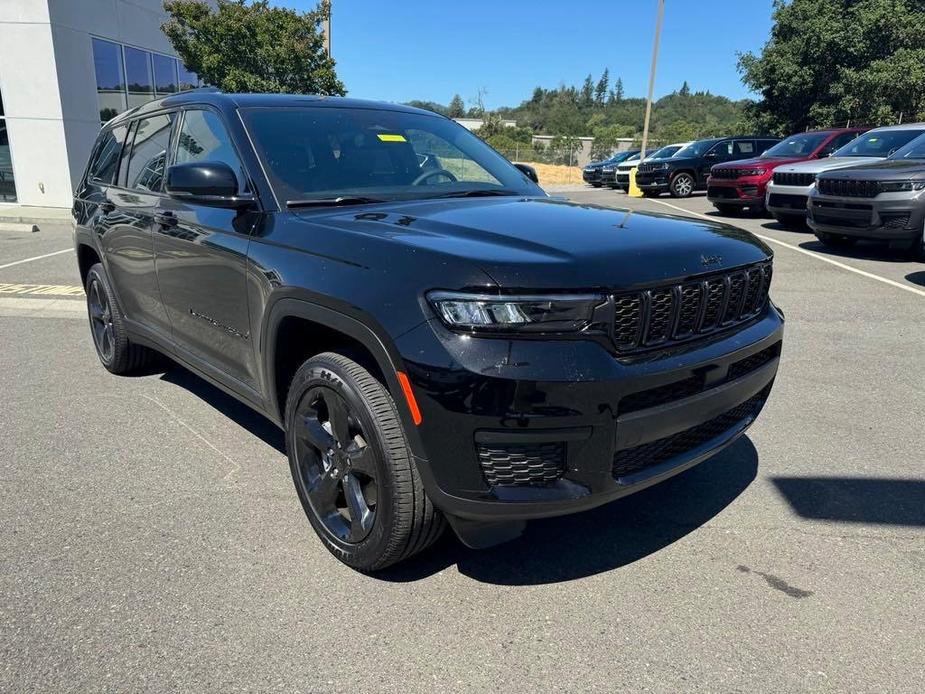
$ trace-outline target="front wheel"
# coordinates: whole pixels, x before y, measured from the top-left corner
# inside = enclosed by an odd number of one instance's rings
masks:
[[[679,173],[671,180],[670,191],[671,195],[676,198],[687,198],[693,193],[694,187],[694,179],[689,173]]]
[[[379,570],[404,559],[430,546],[441,535],[446,522],[427,497],[411,456],[395,404],[385,387],[357,362],[337,353],[322,353],[304,362],[295,374],[289,390],[286,407],[287,451],[296,491],[308,519],[326,548],[345,564],[364,572]]]
[[[858,240],[856,237],[825,232],[816,232],[815,234],[818,240],[825,246],[836,248],[845,248],[850,247],[856,244]]]

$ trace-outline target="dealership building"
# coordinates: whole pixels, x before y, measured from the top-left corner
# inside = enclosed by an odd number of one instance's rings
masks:
[[[177,58],[160,27],[166,19],[161,0],[0,0],[0,204],[70,208],[74,184],[78,182],[101,124],[124,110],[157,97],[198,86],[198,79]]]

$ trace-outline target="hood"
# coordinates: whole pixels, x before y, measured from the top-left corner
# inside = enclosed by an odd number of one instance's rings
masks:
[[[777,171],[789,173],[808,173],[817,174],[826,171],[841,168],[868,164],[883,161],[883,158],[865,157],[831,157],[824,159],[808,160],[789,164],[778,167]]]
[[[422,277],[434,275],[434,288],[453,289],[454,259],[461,263],[475,265],[505,289],[622,289],[656,284],[765,260],[772,254],[766,245],[744,230],[717,223],[653,213],[637,213],[546,198],[505,197],[399,202],[345,209],[297,213],[303,220],[339,231],[375,237],[408,247],[410,254],[374,253],[352,260],[375,266],[395,257],[410,258],[409,267],[389,267],[390,272],[413,272]],[[344,245],[358,250],[376,245],[359,240]]]
[[[884,180],[907,179],[925,179],[925,160],[883,160],[875,163],[843,169],[829,176],[824,173],[820,177],[827,178],[837,178],[841,180]]]

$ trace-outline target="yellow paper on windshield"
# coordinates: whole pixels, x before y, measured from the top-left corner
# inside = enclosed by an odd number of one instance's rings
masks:
[[[406,138],[400,134],[393,134],[381,133],[377,135],[377,136],[380,141],[387,142],[407,142]]]

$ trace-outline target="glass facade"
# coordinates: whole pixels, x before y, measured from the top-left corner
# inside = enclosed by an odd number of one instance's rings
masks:
[[[12,159],[7,131],[5,113],[2,98],[2,93],[0,93],[0,202],[16,202],[17,199],[12,164]]]
[[[198,76],[184,67],[176,58],[93,37],[92,44],[97,87],[100,120],[103,124],[127,108],[135,107],[155,98],[198,87],[200,83]]]

